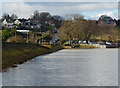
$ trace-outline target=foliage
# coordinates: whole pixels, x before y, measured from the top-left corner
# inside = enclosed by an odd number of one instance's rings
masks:
[[[10,19],[13,20],[18,18],[16,14],[12,14],[11,17],[8,13],[4,13],[2,16],[2,19],[6,19],[6,20]]]
[[[49,12],[44,12],[38,13],[40,12],[36,10],[31,18],[34,22],[34,19],[36,21],[43,25],[46,25],[50,23],[53,24],[55,24],[55,27],[59,28],[61,26],[62,18],[61,16],[55,15],[52,16]]]
[[[56,27],[54,26],[46,26],[45,28],[48,30],[52,30]]]
[[[12,29],[9,28],[2,30],[2,38],[3,40],[7,40],[9,38],[14,35],[15,31],[15,29]]]

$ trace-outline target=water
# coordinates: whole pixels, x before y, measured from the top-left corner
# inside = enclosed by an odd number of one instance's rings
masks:
[[[5,86],[117,86],[118,84],[118,49],[74,49],[66,49],[53,53],[41,56],[39,56],[15,68],[11,68],[6,71],[8,72],[3,72],[2,74],[3,80],[2,85]]]

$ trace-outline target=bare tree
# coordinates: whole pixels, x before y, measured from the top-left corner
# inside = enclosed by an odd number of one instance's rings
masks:
[[[12,20],[17,19],[18,19],[18,16],[16,14],[12,14],[11,17]]]
[[[86,20],[85,22],[84,20],[83,26],[84,26],[82,30],[83,35],[83,39],[86,40],[86,41],[91,39],[91,37],[96,35],[97,33],[98,35],[98,26],[96,22],[97,21],[91,20]]]
[[[80,14],[67,14],[64,16],[65,20],[75,20],[80,18],[84,18],[85,17]]]
[[[98,32],[98,26],[96,22],[97,21],[91,20],[86,20],[82,17],[84,16],[73,15],[69,15],[75,18],[73,19],[65,20],[62,25],[61,29],[59,33],[60,35],[60,39],[63,40],[69,40],[67,39],[71,40],[75,40],[73,39],[78,40],[90,40],[92,36],[95,36]],[[63,37],[64,35],[64,39]]]
[[[2,16],[2,19],[8,19],[6,20],[10,19],[10,15],[8,13],[4,13]]]

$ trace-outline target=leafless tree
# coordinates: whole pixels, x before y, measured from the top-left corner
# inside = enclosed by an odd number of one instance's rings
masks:
[[[91,20],[86,20],[82,17],[84,16],[73,15],[70,15],[71,18],[71,16],[75,18],[73,19],[65,20],[63,23],[61,28],[59,32],[60,36],[60,39],[63,40],[69,40],[67,39],[72,40],[87,40],[92,39],[90,38],[98,33],[98,26],[96,22],[97,21]]]

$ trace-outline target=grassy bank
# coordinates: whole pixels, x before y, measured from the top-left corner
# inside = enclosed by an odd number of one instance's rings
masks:
[[[17,64],[21,64],[27,61],[28,60],[29,60],[37,56],[45,54],[50,54],[48,53],[54,52],[63,48],[60,46],[53,46],[50,48],[45,47],[35,44],[24,44],[20,43],[22,44],[18,43],[3,43],[2,48],[2,68],[4,69],[9,67],[13,67],[17,65]]]
[[[75,46],[77,45],[68,46],[64,46],[64,48],[71,49],[87,49],[98,48],[96,46],[87,44],[81,44],[79,45]]]
[[[82,49],[86,49],[97,48],[96,46],[87,44],[82,44],[84,45],[80,45],[81,50]]]

